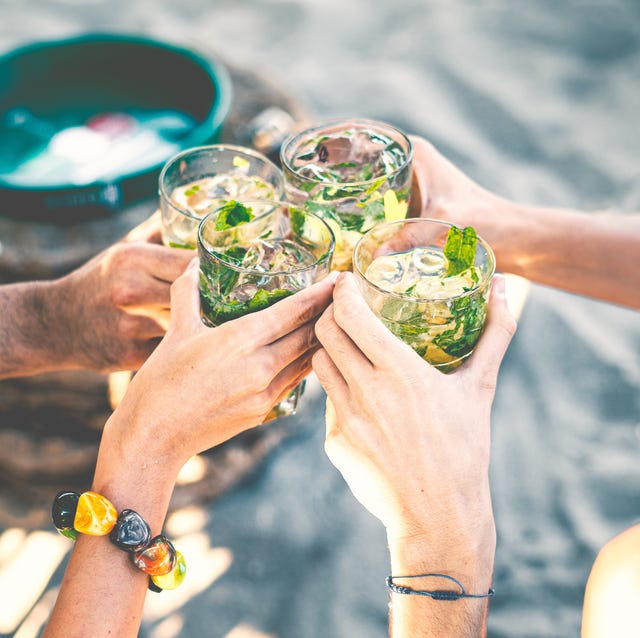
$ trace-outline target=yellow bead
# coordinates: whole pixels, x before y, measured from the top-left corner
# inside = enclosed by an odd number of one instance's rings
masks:
[[[151,579],[157,586],[164,590],[169,590],[177,588],[183,581],[186,575],[186,562],[182,553],[176,550],[176,563],[174,569],[167,574],[160,576],[152,576]]]
[[[78,532],[94,536],[101,536],[109,534],[117,521],[118,515],[114,505],[106,498],[94,492],[88,491],[80,495],[74,521],[74,527]]]

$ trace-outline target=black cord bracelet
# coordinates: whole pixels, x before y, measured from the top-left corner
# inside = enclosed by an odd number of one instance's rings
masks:
[[[429,597],[435,600],[450,601],[455,601],[464,598],[486,598],[494,596],[495,590],[491,587],[488,592],[484,594],[471,594],[467,593],[462,583],[454,577],[445,574],[433,573],[416,575],[406,576],[388,576],[386,579],[386,584],[389,589],[395,593],[407,595],[417,595]],[[446,579],[454,583],[459,587],[460,591],[444,590],[435,590],[431,591],[425,590],[418,590],[397,584],[393,581],[399,579],[426,578],[428,577],[441,578]]]

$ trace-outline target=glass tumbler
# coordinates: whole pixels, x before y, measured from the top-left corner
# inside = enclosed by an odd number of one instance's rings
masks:
[[[324,218],[333,230],[337,239],[332,268],[336,270],[351,270],[354,246],[363,234],[378,223],[406,218],[411,189],[412,144],[402,131],[383,122],[359,119],[343,119],[320,124],[307,129],[287,139],[280,150],[287,199]]]
[[[463,230],[441,221],[426,219],[410,219],[380,224],[364,234],[354,250],[354,272],[367,303],[374,312],[393,333],[407,343],[423,358],[442,372],[450,372],[460,365],[472,352],[484,328],[491,282],[495,269],[495,257],[489,245],[472,230]]]
[[[251,149],[227,144],[216,144],[188,149],[168,160],[159,175],[159,194],[162,219],[162,231],[163,243],[168,246],[195,249],[197,245],[197,228],[202,218],[229,200],[281,200],[284,193],[283,175],[279,168],[265,156]]]

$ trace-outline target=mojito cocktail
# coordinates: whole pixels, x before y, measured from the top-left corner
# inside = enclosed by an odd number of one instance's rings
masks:
[[[281,156],[287,199],[324,218],[335,233],[336,245],[332,267],[336,270],[351,270],[354,246],[364,233],[380,222],[404,219],[407,213],[411,188],[412,145],[406,135],[397,129],[384,123],[366,120],[344,120],[327,123],[308,129],[290,138],[282,145]]]
[[[232,201],[202,219],[198,234],[198,242],[200,261],[200,293],[203,321],[210,326],[215,326],[238,317],[261,310],[321,279],[329,273],[334,244],[334,238],[327,224],[320,218],[300,208],[286,203],[258,201],[241,203]],[[275,406],[264,422],[283,416],[294,414],[304,386],[304,381],[292,391],[289,396]]]
[[[163,243],[168,246],[195,249],[197,245],[197,229],[201,219],[230,200],[280,200],[284,192],[282,173],[279,168],[262,154],[244,147],[220,144],[189,149],[171,158],[165,165],[159,177],[160,206],[162,211]]]
[[[398,222],[381,224],[365,234],[356,247],[354,254],[354,269],[367,303],[393,333],[404,341],[428,362],[443,372],[450,372],[460,365],[471,353],[482,332],[486,318],[488,297],[491,280],[495,270],[495,259],[491,248],[469,227],[463,229],[440,221],[425,219],[411,219]]]

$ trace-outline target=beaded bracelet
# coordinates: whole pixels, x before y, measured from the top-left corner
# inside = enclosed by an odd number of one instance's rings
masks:
[[[395,593],[399,594],[427,596],[435,600],[454,601],[464,598],[485,598],[495,596],[495,590],[491,587],[486,594],[468,594],[460,581],[453,577],[445,574],[433,573],[416,575],[406,576],[388,576],[386,579],[386,584],[389,589]],[[427,577],[442,578],[450,581],[454,583],[459,587],[460,591],[444,590],[435,590],[431,591],[425,590],[417,590],[394,583],[393,580],[400,579],[425,578]]]
[[[62,491],[55,496],[52,508],[53,523],[60,533],[70,539],[76,540],[79,533],[95,536],[109,536],[111,543],[130,554],[131,560],[136,567],[149,575],[149,589],[157,592],[167,589],[176,589],[182,582],[186,574],[186,563],[184,557],[164,535],[158,535],[152,538],[149,526],[137,512],[129,509],[124,510],[118,515],[116,508],[109,500],[97,493],[88,491],[81,494],[69,491]]]

